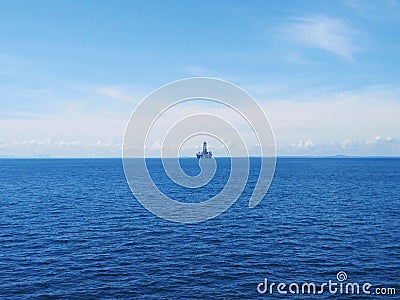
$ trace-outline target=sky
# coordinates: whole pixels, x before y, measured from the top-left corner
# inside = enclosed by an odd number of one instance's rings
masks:
[[[152,91],[170,82],[190,77],[213,77],[229,81],[246,90],[258,101],[268,117],[275,136],[278,155],[325,155],[400,156],[400,1],[383,1],[172,1],[17,1],[0,1],[0,157],[120,157],[124,132],[128,121],[137,104]],[[155,136],[150,149],[159,149],[163,140]],[[196,144],[189,147],[202,147]]]

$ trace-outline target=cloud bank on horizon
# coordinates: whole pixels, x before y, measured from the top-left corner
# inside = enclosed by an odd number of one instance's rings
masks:
[[[398,29],[400,24],[400,1],[287,1],[275,2],[255,1],[250,4],[228,1],[191,3],[154,1],[150,2],[118,2],[113,3],[54,1],[45,2],[39,7],[32,1],[0,3],[0,114],[0,157],[120,157],[124,130],[131,113],[142,98],[155,89],[171,81],[194,76],[216,77],[230,81],[245,89],[257,99],[269,118],[275,134],[278,155],[367,155],[400,156],[400,66]],[[149,155],[158,155],[163,136],[155,133],[149,141],[148,149]],[[198,144],[183,146],[182,155],[192,156],[197,150]],[[199,109],[194,103],[181,109],[178,114],[190,113]],[[211,142],[215,155],[226,155],[220,146]],[[224,114],[222,107],[203,107],[203,111],[218,110]],[[164,120],[168,124],[177,116],[172,114]]]

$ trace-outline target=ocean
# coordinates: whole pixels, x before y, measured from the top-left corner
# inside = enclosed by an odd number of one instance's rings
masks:
[[[261,293],[266,283],[293,283],[314,282],[317,286],[330,281],[338,282],[338,272],[344,272],[347,278],[343,282],[371,283],[371,295],[352,295],[358,299],[374,299],[378,297],[376,288],[396,288],[397,295],[384,297],[396,299],[400,293],[400,158],[278,158],[275,175],[268,193],[259,205],[252,209],[248,209],[248,201],[257,178],[258,159],[252,157],[250,177],[243,194],[230,209],[213,219],[196,224],[185,225],[164,220],[147,211],[133,196],[125,178],[121,159],[0,159],[0,299],[253,299],[257,298],[302,299],[306,298],[327,299],[345,299],[351,296],[325,291],[317,295],[282,294],[277,291]],[[156,159],[148,160],[149,171],[160,190],[181,201],[201,201],[222,189],[229,175],[229,159],[217,158],[218,168],[213,181],[196,192],[174,186],[162,171],[160,161]],[[182,159],[183,168],[188,174],[195,175],[199,169],[197,159]]]

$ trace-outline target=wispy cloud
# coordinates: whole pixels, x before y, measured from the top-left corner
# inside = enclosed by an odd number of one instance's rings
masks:
[[[238,79],[233,77],[231,73],[226,73],[203,67],[192,65],[186,65],[184,69],[185,73],[189,76],[194,77],[207,77],[222,78],[225,80],[231,81],[235,81]]]
[[[363,155],[400,155],[400,149],[398,144],[400,123],[400,89],[389,85],[377,85],[354,90],[336,91],[315,88],[311,92],[285,93],[284,86],[252,85],[251,91],[268,90],[267,95],[260,95],[260,102],[271,122],[279,148],[278,153],[282,155],[325,155],[336,154]],[[130,87],[106,85],[72,90],[71,94],[56,102],[49,101],[56,95],[54,91],[46,89],[38,89],[29,94],[30,99],[50,99],[43,102],[59,106],[57,111],[50,110],[42,115],[35,115],[35,118],[0,118],[0,155],[39,156],[53,155],[58,156],[115,156],[120,154],[120,145],[129,116],[137,101]],[[160,118],[149,135],[148,146],[150,150],[159,150],[166,131],[174,125],[177,120],[194,113],[212,113],[223,117],[242,131],[244,137],[254,144],[253,138],[250,134],[248,128],[242,126],[242,119],[226,107],[210,105],[207,101],[182,104],[171,109]],[[46,140],[48,136],[57,137],[57,141]],[[202,141],[192,144],[197,147]],[[188,154],[194,154],[193,148]],[[78,100],[74,101],[76,95]]]
[[[59,156],[63,157],[70,156],[119,156],[121,151],[120,142],[122,140],[125,127],[131,113],[140,99],[129,86],[119,85],[108,85],[100,86],[64,84],[53,88],[47,88],[27,89],[18,91],[19,94],[9,100],[3,95],[6,100],[0,111],[0,149],[0,156]],[[57,140],[46,138],[53,135]]]
[[[207,76],[205,75],[211,76],[209,75],[215,73],[216,72],[200,67],[191,65],[187,65],[185,68],[187,73],[192,76]]]
[[[99,87],[95,89],[95,92],[102,96],[119,101],[126,102],[131,104],[133,103],[137,103],[139,99],[130,93],[126,91],[122,88],[118,86],[106,86],[104,87]]]
[[[398,89],[384,86],[378,86],[355,90],[329,93],[325,92],[319,95],[301,95],[285,99],[270,100],[263,103],[263,108],[269,118],[274,131],[277,142],[283,148],[295,150],[301,148],[304,153],[325,149],[317,145],[334,143],[339,151],[342,144],[346,147],[354,146],[355,141],[375,143],[381,142],[382,146],[379,151],[383,152],[384,147],[387,146],[388,153],[399,155],[400,149],[391,148],[390,143],[383,143],[383,138],[372,141],[372,138],[382,136],[390,137],[399,139],[400,122],[399,118],[400,112],[400,93]],[[370,147],[371,153],[378,148]]]
[[[353,39],[355,31],[339,19],[322,16],[314,16],[312,17],[295,19],[289,24],[284,27],[283,31],[287,38],[301,45],[308,47],[320,49],[337,55],[348,60],[353,60],[354,53],[358,50]]]
[[[315,145],[312,140],[307,140],[305,141],[301,140],[297,142],[297,143],[289,145],[292,147],[299,148],[309,148],[315,146]]]
[[[116,143],[109,140],[95,140],[91,141],[75,140],[66,140],[56,139],[52,137],[44,139],[30,139],[18,141],[6,141],[0,140],[0,157],[119,157],[121,154],[121,149],[122,145],[120,143]]]
[[[337,155],[360,156],[400,156],[400,139],[393,138],[388,136],[377,136],[373,138],[361,141],[348,139],[344,139],[342,142],[322,143],[314,143],[310,140],[304,141],[300,141],[294,144],[279,147],[278,152],[281,155],[314,155],[318,156]]]
[[[400,21],[400,1],[396,0],[377,1],[371,0],[346,0],[345,3],[351,8],[359,15],[364,17],[370,20],[382,22],[396,22]]]

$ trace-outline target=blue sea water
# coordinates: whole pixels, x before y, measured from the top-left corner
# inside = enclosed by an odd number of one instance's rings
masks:
[[[148,212],[133,196],[125,179],[121,159],[0,159],[0,299],[198,299],[311,298],[325,299],[332,298],[347,299],[350,295],[333,295],[325,292],[321,295],[260,295],[256,286],[267,278],[269,282],[314,282],[318,284],[331,280],[336,281],[336,274],[340,271],[346,272],[350,282],[370,282],[375,287],[395,287],[398,295],[384,298],[398,298],[400,293],[400,158],[279,158],[274,179],[267,195],[257,207],[249,210],[248,201],[258,175],[258,160],[253,157],[249,182],[242,195],[232,207],[218,217],[198,224],[184,225],[163,220]],[[218,167],[215,180],[195,194],[175,186],[166,179],[159,160],[148,160],[150,172],[162,191],[185,202],[185,192],[198,202],[222,189],[229,175],[229,160],[217,159]],[[199,171],[196,159],[186,159],[181,162],[184,170],[193,175]],[[375,299],[378,295],[354,296],[358,299]]]

